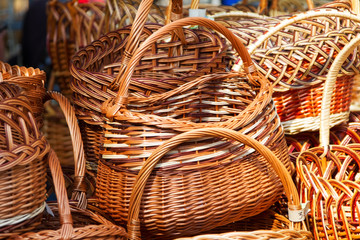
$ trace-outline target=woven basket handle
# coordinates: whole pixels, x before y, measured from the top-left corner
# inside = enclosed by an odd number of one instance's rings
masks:
[[[139,214],[142,197],[147,181],[156,165],[162,158],[165,154],[181,144],[188,141],[202,138],[215,137],[228,139],[240,142],[248,146],[253,148],[265,158],[276,172],[283,184],[287,196],[289,200],[289,206],[293,207],[301,210],[299,196],[296,188],[289,173],[285,167],[269,149],[254,139],[248,136],[232,130],[223,128],[205,128],[190,131],[176,136],[165,142],[153,151],[142,167],[138,174],[131,194],[129,207],[128,222],[128,232],[131,240],[140,239],[140,227]],[[300,227],[300,223],[296,227],[298,230]]]
[[[62,170],[60,164],[59,160],[55,152],[51,149],[48,156],[49,162],[49,166],[53,180],[54,187],[56,195],[58,206],[60,218],[61,228],[60,233],[61,239],[66,240],[71,239],[73,231],[73,225],[70,207],[66,190],[65,186],[65,182]]]
[[[151,35],[150,37],[146,39],[136,51],[130,61],[126,70],[123,74],[118,74],[115,81],[120,83],[119,88],[117,95],[114,99],[110,99],[103,104],[102,109],[104,113],[105,111],[107,117],[112,117],[121,107],[125,102],[128,95],[128,90],[131,80],[132,75],[137,65],[144,54],[150,46],[163,36],[176,29],[189,25],[199,25],[207,27],[219,32],[225,36],[231,43],[233,47],[234,47],[245,64],[244,69],[247,74],[251,82],[252,78],[252,74],[257,74],[255,67],[247,50],[240,40],[229,30],[221,24],[211,20],[204,18],[196,17],[191,18],[187,18],[181,19],[164,26]]]
[[[67,124],[69,128],[71,137],[74,154],[75,173],[74,186],[73,192],[72,199],[78,201],[78,207],[84,209],[85,209],[87,204],[86,193],[86,185],[84,180],[85,176],[85,165],[86,163],[82,139],[75,112],[68,99],[59,93],[57,92],[47,92],[47,97],[54,100],[58,102],[60,107],[64,114]]]
[[[140,41],[140,37],[142,32],[145,25],[146,20],[150,12],[152,4],[153,4],[153,0],[142,0],[140,4],[136,14],[135,19],[131,27],[131,30],[125,48],[123,57],[121,61],[119,72],[120,76],[126,70],[129,62],[135,51],[138,47]],[[113,90],[117,90],[119,84],[118,77],[108,86]],[[178,12],[180,10],[176,7],[179,7],[179,4],[176,4],[180,1],[182,2],[182,0],[172,0],[178,2],[170,4],[175,6],[171,9]],[[181,12],[182,10],[182,4],[181,6]],[[173,14],[177,16],[177,13]]]
[[[320,145],[324,147],[325,151],[324,152],[325,155],[327,152],[329,143],[330,135],[330,112],[331,100],[336,81],[338,75],[341,68],[348,57],[352,52],[355,56],[357,50],[355,50],[360,44],[360,33],[348,43],[344,47],[339,53],[336,57],[330,68],[325,81],[323,94],[322,101],[320,119]]]

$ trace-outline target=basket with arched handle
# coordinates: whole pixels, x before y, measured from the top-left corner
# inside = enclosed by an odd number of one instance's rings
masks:
[[[253,64],[249,55],[239,39],[219,23],[203,18],[185,18],[171,23],[161,28],[146,39],[135,52],[128,64],[128,67],[123,75],[118,75],[120,84],[119,91],[112,97],[102,103],[103,114],[108,120],[102,125],[99,166],[97,176],[97,198],[99,207],[121,225],[127,221],[127,214],[129,206],[129,195],[134,186],[135,176],[154,149],[168,139],[181,133],[200,128],[221,127],[234,130],[251,136],[270,148],[289,170],[291,170],[282,128],[278,120],[271,97],[271,90],[267,81],[253,69]],[[246,67],[242,73],[219,72],[198,77],[185,78],[183,84],[168,91],[142,97],[138,92],[132,90],[141,79],[137,80],[133,74],[140,61],[154,43],[173,30],[188,25],[199,25],[218,31],[228,39],[246,63]],[[266,186],[261,194],[265,197],[257,200],[259,206],[253,212],[245,213],[242,217],[256,214],[272,205],[281,195],[281,184],[270,172],[261,156],[243,149],[239,144],[233,145],[218,138],[209,138],[183,144],[181,150],[173,152],[169,158],[175,160],[160,165],[159,175],[150,180],[154,183],[152,191],[145,194],[163,195],[174,194],[174,198],[182,183],[177,181],[179,171],[188,170],[183,179],[187,182],[195,182],[203,176],[211,185],[211,176],[220,181],[222,174],[241,173],[259,175],[258,186]],[[247,159],[259,158],[259,164],[247,166],[255,171],[266,171],[264,175],[242,169],[241,163]],[[167,206],[160,204],[159,199],[153,199],[161,219],[167,218],[166,210]],[[163,230],[150,227],[144,236],[161,236]],[[224,217],[221,223],[225,224],[240,219],[240,215]],[[179,224],[179,233],[187,230],[191,222]],[[205,197],[207,190],[190,188],[191,191],[197,191]],[[162,180],[165,175],[169,177],[166,186],[162,186]],[[231,188],[231,181],[227,181],[224,186],[224,188]],[[222,162],[221,168],[216,168],[217,162]],[[176,158],[183,164],[176,164]],[[170,234],[171,229],[164,230]],[[209,224],[207,228],[216,226]],[[191,216],[190,212],[185,214]]]
[[[161,237],[167,239],[183,236],[192,236],[220,225],[228,223],[237,218],[240,219],[245,217],[241,214],[250,215],[252,211],[261,212],[261,204],[254,205],[249,202],[256,201],[262,198],[262,184],[251,184],[258,181],[257,170],[253,169],[251,180],[245,177],[244,172],[232,175],[230,168],[223,170],[226,166],[224,162],[218,162],[207,167],[199,167],[196,171],[184,168],[182,171],[176,170],[171,174],[165,174],[158,166],[170,161],[183,166],[181,159],[172,160],[166,157],[173,152],[179,151],[184,143],[209,138],[219,138],[223,141],[239,142],[249,151],[254,151],[263,156],[266,163],[274,176],[280,178],[289,201],[288,206],[290,212],[296,210],[303,214],[298,193],[289,173],[285,167],[269,149],[251,137],[229,129],[219,128],[204,128],[190,131],[174,137],[165,142],[153,151],[136,176],[135,183],[131,193],[127,224],[129,239],[152,239]],[[260,239],[272,236],[272,239],[312,239],[311,233],[306,230],[304,214],[302,218],[290,223],[287,229],[280,229],[276,231],[266,230],[255,232],[236,232],[219,235],[215,234],[180,239]],[[159,188],[154,181],[157,175],[163,178],[164,187],[168,181],[179,186],[176,192],[165,194],[159,199],[165,209],[169,209],[164,214],[163,218],[159,218],[161,211],[156,210],[155,200],[161,197],[152,190]],[[193,174],[198,176],[198,180],[186,181],[186,175]],[[237,161],[245,163],[240,157]],[[159,231],[158,236],[154,235],[156,230]],[[170,175],[174,175],[174,179],[170,179]],[[224,182],[232,182],[229,186]],[[257,157],[253,161],[258,161]]]
[[[73,77],[71,87],[74,92],[73,100],[77,110],[77,114],[82,130],[83,138],[85,142],[88,161],[95,163],[94,168],[100,156],[99,148],[101,139],[101,127],[107,120],[101,112],[101,105],[109,98],[115,96],[120,84],[118,76],[122,76],[127,68],[130,59],[140,42],[142,42],[161,26],[157,24],[145,24],[145,20],[152,2],[151,0],[145,0],[140,3],[137,16],[132,25],[107,34],[82,49],[73,57],[70,70]],[[137,67],[135,76],[138,80],[131,82],[130,91],[145,96],[167,92],[185,83],[189,79],[209,73],[221,72],[230,67],[227,63],[226,48],[225,40],[214,32],[198,29],[184,29],[179,32],[171,33],[152,46],[152,50],[148,51]],[[180,4],[172,4],[177,8],[173,8],[171,16],[180,16]]]
[[[274,85],[274,92],[273,96],[278,112],[286,133],[295,134],[304,131],[314,131],[318,129],[320,124],[320,112],[321,100],[326,75],[339,52],[359,33],[360,18],[350,12],[324,8],[302,13],[282,21],[278,24],[269,28],[265,34],[257,33],[258,39],[247,47],[257,68]],[[336,81],[336,87],[333,95],[331,121],[331,126],[347,121],[349,113],[353,79],[359,62],[359,55],[355,52],[349,56],[341,71],[336,78],[331,80]],[[238,28],[236,34],[241,37],[242,28]],[[234,69],[242,63],[240,62]]]

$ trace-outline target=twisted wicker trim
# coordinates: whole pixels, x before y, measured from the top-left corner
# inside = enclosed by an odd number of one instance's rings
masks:
[[[5,219],[0,219],[0,227],[2,227],[10,225],[14,225],[32,218],[38,215],[44,211],[46,203],[44,202],[40,207],[36,209],[32,212],[27,214],[19,215],[16,216],[11,218]]]

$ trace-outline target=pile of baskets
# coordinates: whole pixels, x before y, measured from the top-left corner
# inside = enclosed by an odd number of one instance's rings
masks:
[[[358,79],[360,60],[360,16],[353,12],[358,8],[355,2],[335,1],[313,9],[313,2],[307,1],[310,10],[273,17],[264,14],[273,13],[278,5],[276,0],[268,10],[266,1],[261,1],[258,9],[245,3],[230,7],[209,7],[208,18],[193,16],[204,14],[198,1],[194,0],[190,7],[183,7],[180,0],[171,0],[167,9],[155,5],[152,0],[130,1],[112,0],[84,3],[74,0],[65,3],[53,0],[48,3],[48,51],[54,67],[48,82],[44,72],[38,69],[15,66],[0,62],[0,157],[0,239],[202,239],[354,239],[359,238],[360,114],[350,111],[356,108],[357,91],[352,89]],[[62,94],[52,91],[57,84]]]

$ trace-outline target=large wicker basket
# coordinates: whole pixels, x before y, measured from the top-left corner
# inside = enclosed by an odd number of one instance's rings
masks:
[[[164,141],[181,133],[200,128],[221,127],[238,131],[251,136],[270,148],[291,171],[282,129],[271,98],[271,89],[268,82],[256,72],[252,72],[253,66],[245,48],[235,36],[222,25],[204,18],[187,18],[170,23],[154,33],[137,49],[124,74],[119,76],[120,88],[116,96],[105,101],[102,108],[108,120],[98,128],[101,137],[100,156],[97,183],[98,204],[104,211],[121,224],[127,221],[129,202],[129,195],[132,188],[138,171],[157,146],[161,145]],[[157,174],[151,178],[152,185],[145,192],[146,200],[144,212],[157,212],[143,215],[143,237],[154,238],[168,238],[188,233],[188,230],[194,227],[194,233],[254,215],[270,207],[281,196],[281,184],[262,157],[241,145],[225,141],[218,138],[206,138],[184,144],[170,153],[162,163],[156,167]],[[195,77],[180,78],[184,83],[168,91],[147,96],[129,89],[143,79],[136,80],[133,75],[139,61],[153,44],[170,32],[186,25],[198,25],[213,29],[226,36],[246,63],[246,67],[243,73],[217,73]],[[238,184],[244,189],[249,186],[248,199],[238,191],[229,191]],[[152,85],[158,84],[172,83],[172,78],[161,78]],[[194,224],[199,216],[206,225],[195,229]],[[234,208],[232,213],[217,208],[231,209],[234,202],[239,202],[242,207]],[[196,204],[207,200],[211,201],[209,207],[204,209]],[[197,186],[202,182],[208,182],[209,189]],[[170,212],[178,212],[182,219],[177,219]],[[229,199],[218,206],[216,202],[221,199]],[[193,199],[194,191],[200,200]],[[253,183],[254,175],[259,177]],[[152,79],[142,78],[148,82]],[[180,201],[189,204],[185,206]],[[224,194],[230,194],[227,198]]]
[[[28,231],[29,227],[22,227],[27,224],[34,224],[40,220],[36,217],[40,215],[45,208],[46,186],[46,156],[50,148],[44,137],[39,131],[38,126],[32,111],[32,107],[25,94],[20,88],[15,85],[4,83],[0,83],[0,162],[0,238],[7,237],[9,232]],[[36,218],[36,221],[31,220]]]
[[[259,71],[272,82],[274,89],[274,99],[278,113],[287,134],[293,134],[303,131],[318,130],[320,125],[320,117],[321,99],[324,87],[324,82],[330,67],[341,49],[360,32],[360,17],[345,10],[343,11],[327,8],[322,8],[299,14],[283,21],[279,24],[270,23],[266,32],[252,30],[250,35],[251,39],[241,32],[248,32],[254,27],[233,29],[246,42],[251,43],[252,39],[258,39],[247,48]],[[358,72],[357,68],[359,64],[359,54],[354,52],[345,62],[341,71],[335,78],[336,82],[331,108],[331,127],[347,120],[348,118],[352,91],[353,77]]]

